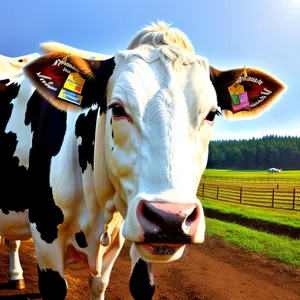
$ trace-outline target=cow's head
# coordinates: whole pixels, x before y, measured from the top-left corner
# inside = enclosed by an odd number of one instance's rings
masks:
[[[99,191],[100,201],[104,206],[103,195],[111,196],[109,189],[102,188],[109,184],[102,175],[107,172],[114,191],[114,205],[121,213],[125,219],[123,234],[126,239],[134,243],[138,252],[144,259],[154,261],[169,261],[181,257],[186,243],[201,243],[204,239],[205,224],[202,206],[196,196],[196,191],[207,162],[209,144],[215,117],[220,114],[220,110],[227,110],[226,117],[233,118],[232,111],[240,110],[242,106],[232,106],[233,99],[228,89],[238,81],[248,95],[250,108],[245,106],[239,114],[245,117],[252,117],[262,112],[273,102],[284,89],[284,85],[272,76],[257,69],[238,69],[221,72],[209,66],[208,61],[194,54],[193,47],[186,36],[179,30],[168,28],[164,23],[144,28],[132,42],[127,50],[118,52],[115,57],[107,61],[99,62],[87,60],[64,53],[51,53],[38,60],[27,68],[27,73],[41,92],[53,105],[64,110],[84,109],[94,104],[100,105],[100,113],[106,109],[106,114],[102,114],[97,121],[95,149],[95,163],[103,166],[97,185],[101,180],[101,188],[107,192]],[[64,68],[76,74],[72,77],[73,85],[66,84],[69,74]],[[66,101],[68,100],[82,102],[78,106]],[[108,211],[113,208],[105,206]]]

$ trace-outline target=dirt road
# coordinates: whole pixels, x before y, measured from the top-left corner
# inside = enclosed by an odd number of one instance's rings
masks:
[[[222,243],[218,238],[209,238],[203,245],[189,246],[181,260],[170,264],[154,264],[154,274],[156,281],[156,289],[155,300],[255,300],[300,300],[300,269],[289,268],[256,255],[242,251],[238,248]],[[17,300],[40,299],[37,284],[36,262],[33,253],[33,244],[29,241],[22,243],[20,254],[26,282],[26,291],[12,291],[7,289],[6,284],[8,277],[8,252],[5,246],[0,246],[0,300]],[[127,300],[131,299],[128,286],[129,275],[130,271],[129,246],[126,244],[114,267],[106,294],[106,300]],[[73,271],[67,269],[67,278],[69,287],[67,300],[89,300],[89,294],[87,282],[88,274],[87,269]]]

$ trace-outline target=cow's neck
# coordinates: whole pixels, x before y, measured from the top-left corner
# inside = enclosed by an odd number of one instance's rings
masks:
[[[77,125],[81,122],[85,123],[84,126],[84,136],[88,132],[87,136],[77,139],[78,143],[79,159],[81,166],[84,197],[90,224],[96,239],[99,240],[104,228],[104,212],[105,206],[108,200],[114,198],[114,190],[108,176],[105,160],[105,155],[104,151],[105,147],[105,134],[106,114],[102,112],[100,115],[100,108],[96,109],[91,109],[78,117],[76,128],[76,136],[81,131],[77,129]],[[81,150],[87,153],[86,158],[84,154],[80,155]]]

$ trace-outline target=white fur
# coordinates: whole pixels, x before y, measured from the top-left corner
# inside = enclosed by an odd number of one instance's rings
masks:
[[[10,281],[14,281],[23,279],[23,271],[20,263],[19,254],[20,241],[15,241],[13,240],[8,242],[9,253],[10,261]]]

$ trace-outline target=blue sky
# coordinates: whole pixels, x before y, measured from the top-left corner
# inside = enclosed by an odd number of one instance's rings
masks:
[[[148,1],[138,0],[112,0],[108,1],[94,0],[77,1],[61,0],[42,1],[32,0],[28,1],[10,0],[2,2],[0,24],[1,31],[0,48],[0,54],[13,57],[40,51],[38,45],[42,42],[51,40],[64,43],[74,47],[106,54],[113,54],[118,50],[125,49],[136,32],[149,23],[158,19],[168,21],[186,33],[190,38],[198,54],[209,59],[211,65],[219,69],[227,69],[248,66],[261,68],[273,74],[288,85],[288,90],[275,105],[259,118],[251,121],[240,121],[230,122],[219,117],[215,125],[213,139],[223,139],[259,137],[266,134],[291,135],[300,135],[300,9],[300,0],[254,0],[250,1],[232,0],[154,0]]]

